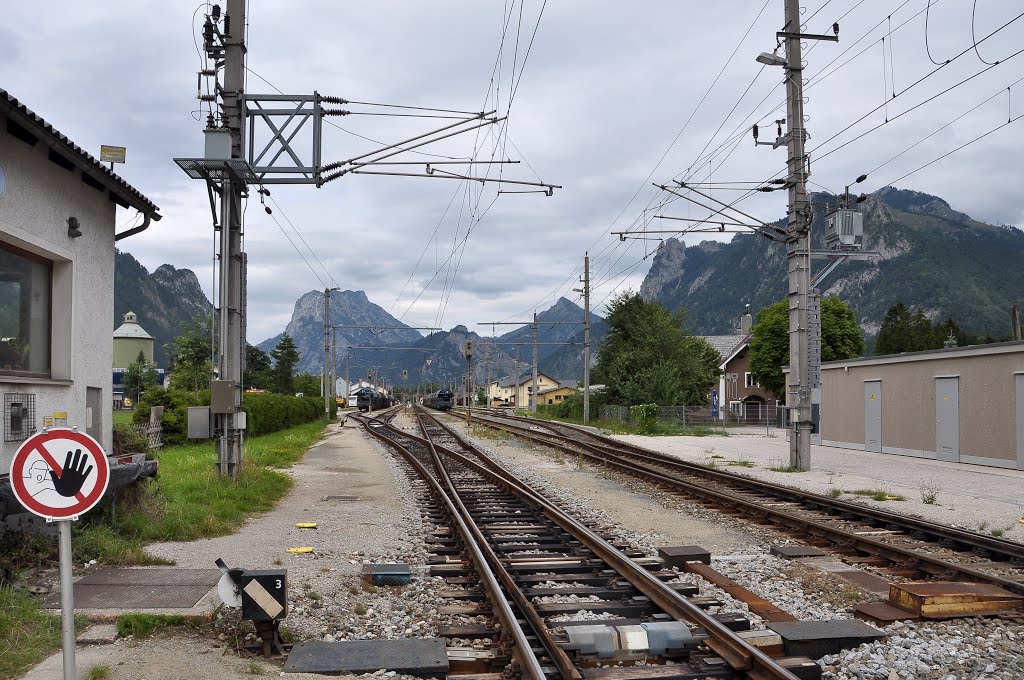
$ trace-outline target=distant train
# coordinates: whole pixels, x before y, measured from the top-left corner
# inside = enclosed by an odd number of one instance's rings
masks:
[[[391,398],[387,394],[381,393],[369,387],[363,387],[356,393],[356,405],[359,411],[371,411],[389,408],[392,404]]]
[[[454,404],[453,394],[450,390],[442,389],[427,395],[423,401],[423,405],[440,411],[451,410]]]

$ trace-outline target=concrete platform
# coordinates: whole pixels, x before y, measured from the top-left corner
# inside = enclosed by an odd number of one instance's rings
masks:
[[[786,654],[790,656],[804,656],[817,659],[828,654],[834,654],[844,649],[850,649],[859,645],[886,637],[885,633],[859,620],[842,619],[827,621],[771,622],[767,624],[768,628],[778,633],[783,639]]]
[[[421,675],[448,673],[449,665],[444,640],[439,638],[419,638],[396,640],[370,640],[327,642],[303,642],[294,646],[285,665],[284,673],[309,673],[332,674],[363,673],[385,670],[404,674]]]
[[[116,624],[108,624],[102,623],[91,626],[77,635],[76,640],[77,645],[103,645],[112,644],[117,640],[119,635]]]

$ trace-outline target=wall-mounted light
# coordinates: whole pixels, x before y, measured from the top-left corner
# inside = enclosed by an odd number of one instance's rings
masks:
[[[67,222],[68,226],[68,236],[71,238],[77,238],[82,236],[82,232],[80,228],[80,224],[77,218],[72,216],[68,218]]]

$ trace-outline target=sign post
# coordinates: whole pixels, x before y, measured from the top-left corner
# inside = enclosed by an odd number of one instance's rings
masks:
[[[75,429],[51,428],[29,438],[17,450],[11,464],[9,477],[14,495],[27,510],[50,521],[58,522],[64,680],[75,680],[75,635],[72,572],[71,522],[95,506],[105,493],[109,480],[109,465],[101,445],[90,436]]]

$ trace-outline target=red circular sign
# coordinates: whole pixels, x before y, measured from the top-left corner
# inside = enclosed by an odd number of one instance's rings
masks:
[[[109,465],[101,445],[92,437],[74,429],[52,428],[27,439],[17,450],[10,466],[10,482],[15,496],[26,509],[42,517],[55,520],[72,518],[83,514],[96,505],[105,493],[109,480]]]

